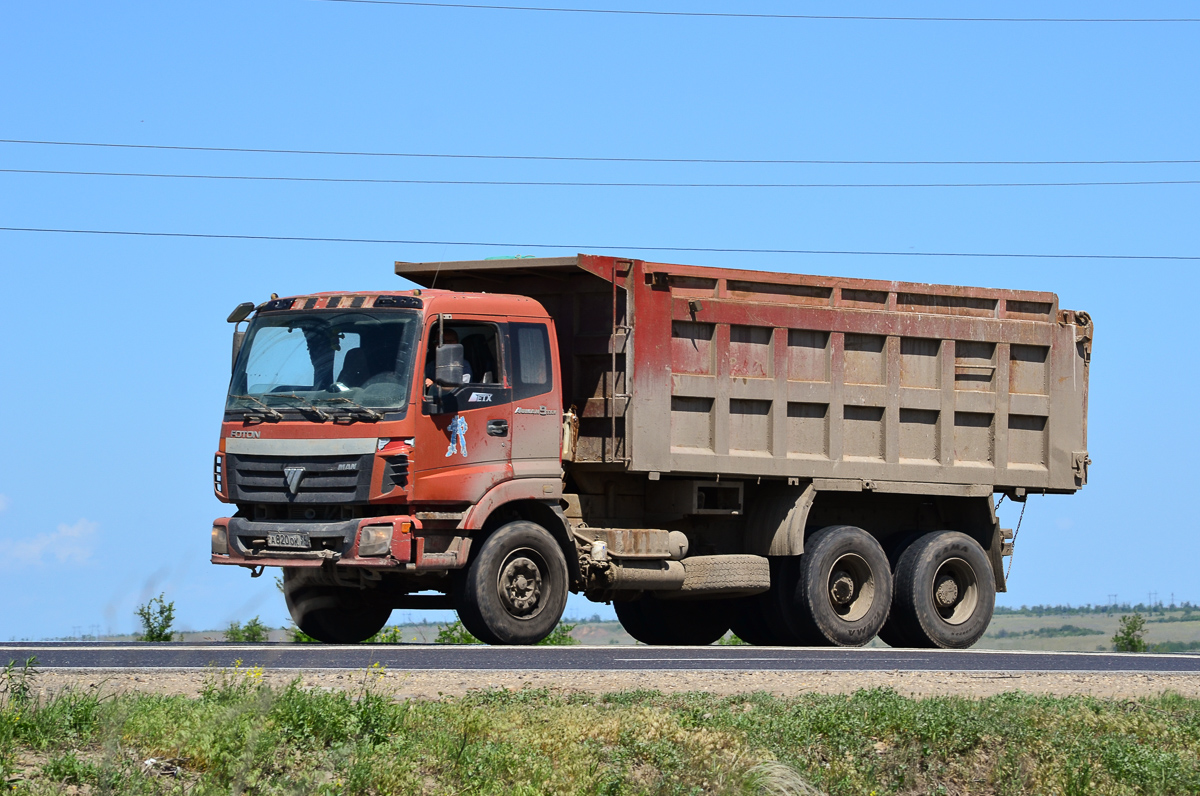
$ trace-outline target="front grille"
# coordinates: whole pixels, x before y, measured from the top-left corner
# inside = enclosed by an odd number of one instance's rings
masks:
[[[225,469],[230,499],[236,502],[291,503],[332,503],[367,502],[373,458],[372,454],[299,458],[228,454]],[[289,486],[289,470],[296,481],[295,491]]]

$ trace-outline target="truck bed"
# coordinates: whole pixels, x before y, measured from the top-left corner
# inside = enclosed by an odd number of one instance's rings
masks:
[[[619,468],[657,478],[664,475],[820,481],[819,488],[969,495],[1003,491],[1073,492],[1086,483],[1088,374],[1093,326],[1086,313],[1059,309],[1056,294],[786,274],[667,264],[581,254],[575,257],[396,264],[396,273],[425,287],[525,295],[539,300],[555,320],[563,362],[564,409],[575,406],[582,420],[573,468]]]

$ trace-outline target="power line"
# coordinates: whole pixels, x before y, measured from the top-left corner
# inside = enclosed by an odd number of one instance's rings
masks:
[[[388,152],[194,146],[13,139],[0,139],[0,143],[85,147],[236,153],[409,158],[539,161],[708,164],[787,165],[1078,165],[1171,165],[1200,163],[1200,159],[1090,160],[869,160],[681,158],[619,157],[435,153]]]
[[[228,175],[28,169],[0,169],[0,173],[69,176],[84,176],[241,181],[429,185],[536,187],[686,188],[790,189],[913,188],[1001,188],[1189,185],[1200,184],[1200,180],[1075,181],[1068,182],[990,183],[690,183],[480,180],[406,179],[241,175]]]
[[[416,7],[460,9],[616,15],[675,17],[730,18],[776,20],[786,19],[799,20],[934,22],[1045,23],[1163,23],[1200,22],[1200,18],[1011,18],[833,15],[748,13],[675,11],[552,7],[426,2],[409,2],[405,0],[317,0],[327,2]]]
[[[467,246],[504,248],[588,250],[604,250],[722,253],[822,255],[984,258],[1116,260],[1200,261],[1200,256],[1014,253],[882,251],[828,250],[705,247],[633,246],[586,244],[519,243],[503,242],[423,240],[228,234],[81,229],[16,227],[0,226],[0,231],[149,237],[339,243],[410,245]]]

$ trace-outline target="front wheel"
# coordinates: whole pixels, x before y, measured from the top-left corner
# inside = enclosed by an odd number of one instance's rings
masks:
[[[293,621],[303,633],[321,642],[336,644],[355,644],[364,641],[382,630],[391,614],[391,608],[361,589],[337,586],[328,582],[319,570],[300,568],[284,568],[283,589],[286,603]]]
[[[977,541],[960,532],[943,531],[925,535],[910,545],[900,557],[895,570],[895,594],[893,608],[900,642],[906,646],[960,649],[972,646],[985,633],[993,614],[995,599],[995,580],[987,555]]]
[[[456,589],[456,600],[459,617],[463,625],[472,635],[488,644],[524,645],[534,644],[548,636],[558,624],[565,608],[569,585],[566,561],[556,541],[543,527],[528,521],[515,521],[502,526],[486,539],[481,549],[468,566]]]

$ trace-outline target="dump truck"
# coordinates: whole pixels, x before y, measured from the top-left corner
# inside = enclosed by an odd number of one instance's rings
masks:
[[[892,646],[965,648],[979,640],[990,621],[1014,538],[997,520],[996,499],[1074,493],[1088,482],[1087,399],[1093,324],[1087,313],[1061,309],[1054,293],[932,285],[678,265],[584,254],[568,257],[395,264],[395,272],[418,288],[305,295],[242,303],[234,312],[233,372],[213,472],[215,494],[233,513],[212,523],[212,563],[263,570],[279,566],[287,605],[299,630],[325,643],[359,643],[381,630],[394,609],[453,608],[468,631],[488,644],[535,644],[560,622],[569,592],[612,605],[627,633],[645,644],[709,645],[730,632],[756,645],[864,645],[877,636]]]

